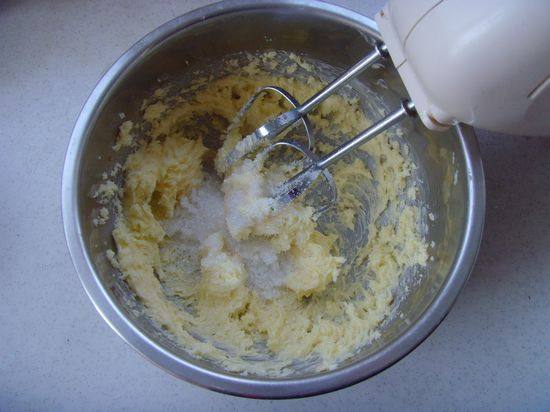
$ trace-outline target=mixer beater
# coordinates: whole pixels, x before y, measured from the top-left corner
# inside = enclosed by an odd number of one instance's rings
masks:
[[[329,203],[334,203],[337,197],[335,184],[327,167],[335,163],[351,151],[375,137],[408,116],[416,116],[416,110],[414,104],[408,100],[403,100],[400,106],[382,119],[330,153],[319,158],[313,151],[315,140],[309,120],[307,115],[337,90],[356,77],[375,63],[388,58],[388,52],[384,43],[376,44],[373,51],[332,82],[301,105],[288,91],[276,86],[268,86],[260,88],[243,106],[228,129],[228,133],[234,129],[246,115],[246,113],[258,98],[267,92],[273,92],[282,96],[293,108],[288,111],[278,115],[260,126],[253,132],[238,142],[234,149],[218,162],[218,167],[222,173],[230,169],[233,164],[269,142],[273,142],[286,130],[302,121],[308,142],[307,146],[298,141],[287,139],[272,143],[264,153],[272,151],[277,147],[285,147],[299,152],[304,158],[304,169],[273,190],[272,196],[274,203],[274,207],[281,207],[289,203],[306,192],[312,185],[318,177],[323,176],[332,195]],[[316,209],[318,213],[327,209],[331,204],[326,204]]]

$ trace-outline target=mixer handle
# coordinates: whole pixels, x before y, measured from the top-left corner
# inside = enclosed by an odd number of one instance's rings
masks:
[[[390,0],[376,17],[383,39],[424,124],[430,129],[441,130],[459,122],[498,132],[531,135],[550,135],[550,0]]]

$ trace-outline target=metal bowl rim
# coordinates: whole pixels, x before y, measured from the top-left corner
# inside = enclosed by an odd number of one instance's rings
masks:
[[[219,392],[253,398],[287,398],[311,396],[336,390],[357,383],[378,373],[400,360],[426,339],[445,317],[467,281],[475,261],[481,240],[484,222],[485,204],[485,183],[482,163],[476,138],[473,129],[466,125],[455,125],[455,132],[466,158],[467,188],[470,200],[465,223],[465,233],[452,269],[438,294],[419,320],[395,340],[375,353],[346,367],[304,378],[276,379],[238,376],[204,368],[180,358],[148,337],[127,319],[112,299],[96,274],[83,240],[81,224],[78,216],[79,204],[77,188],[84,145],[88,137],[89,126],[94,122],[102,102],[113,85],[133,63],[161,42],[177,32],[194,24],[220,15],[253,10],[298,7],[310,13],[325,15],[342,21],[380,39],[376,24],[372,19],[342,7],[315,0],[280,0],[276,2],[245,0],[230,0],[203,7],[169,21],[142,38],[123,54],[103,76],[90,95],[75,124],[66,153],[62,181],[62,212],[66,240],[73,263],[83,286],[98,312],[119,336],[146,358],[176,377]]]

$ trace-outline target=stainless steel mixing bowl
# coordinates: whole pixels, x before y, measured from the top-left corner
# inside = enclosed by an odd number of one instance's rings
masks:
[[[374,22],[366,17],[340,7],[309,0],[290,0],[271,2],[239,0],[219,3],[197,10],[168,22],[139,41],[118,60],[99,82],[86,103],[76,123],[67,151],[63,175],[62,202],[66,236],[71,255],[84,287],[97,309],[117,333],[143,355],[175,376],[217,391],[251,397],[281,398],[313,395],[338,389],[368,378],[395,363],[422,342],[444,318],[467,280],[481,240],[485,203],[484,177],[477,143],[472,128],[460,125],[447,133],[432,134],[418,122],[405,122],[406,137],[417,160],[427,202],[437,219],[429,224],[428,240],[436,243],[431,253],[436,257],[422,278],[399,303],[399,314],[384,325],[380,339],[365,347],[335,370],[324,373],[296,373],[289,378],[273,379],[256,376],[241,376],[227,372],[212,364],[194,359],[157,329],[139,309],[140,304],[124,282],[115,276],[105,257],[105,249],[114,247],[110,233],[113,226],[93,227],[91,216],[96,205],[89,195],[91,186],[100,180],[101,173],[118,159],[111,149],[120,122],[119,113],[124,111],[129,118],[137,118],[142,99],[152,91],[159,77],[181,75],[235,52],[274,49],[292,51],[318,60],[340,69],[348,67],[367,53],[379,36]],[[384,70],[369,70],[358,79],[376,91],[389,107],[396,107],[400,97],[407,95],[395,70],[390,65]],[[385,85],[375,80],[382,75]]]

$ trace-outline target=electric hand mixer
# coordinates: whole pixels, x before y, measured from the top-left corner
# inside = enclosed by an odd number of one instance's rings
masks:
[[[286,129],[302,121],[308,138],[308,147],[296,141],[283,140],[271,145],[267,150],[282,145],[300,151],[307,161],[307,167],[272,192],[276,205],[284,205],[304,193],[320,175],[324,177],[335,195],[335,186],[326,168],[357,147],[367,142],[404,118],[418,114],[425,126],[433,130],[443,130],[460,122],[493,131],[529,135],[550,135],[550,0],[390,0],[376,17],[385,44],[376,45],[373,51],[322,90],[301,105],[286,90],[273,86],[263,87],[244,105],[236,119],[241,119],[257,98],[263,93],[274,92],[284,97],[294,108],[266,122],[238,143],[218,165],[223,173],[234,163],[266,143],[274,141]],[[307,115],[335,91],[378,61],[389,58],[393,61],[412,99],[403,101],[397,109],[329,154],[318,158],[313,152],[314,141]]]

